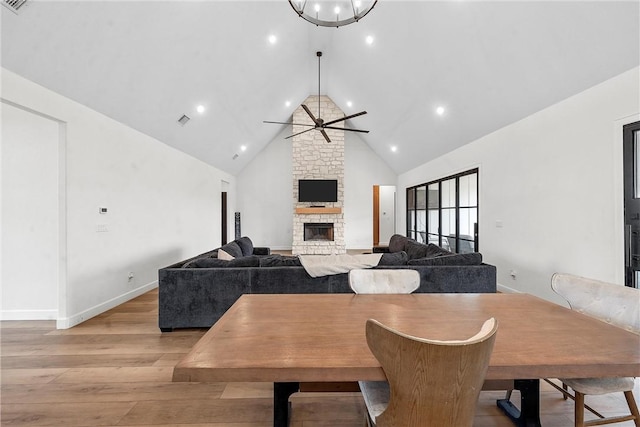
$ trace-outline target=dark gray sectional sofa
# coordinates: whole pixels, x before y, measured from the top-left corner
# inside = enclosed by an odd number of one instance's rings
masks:
[[[159,326],[163,333],[178,328],[196,328],[212,326],[242,294],[347,293],[351,293],[347,273],[312,278],[299,263],[296,257],[271,255],[268,248],[255,248],[247,243],[248,238],[243,236],[245,253],[228,262],[217,258],[217,250],[205,253],[159,270]],[[384,254],[380,264],[374,268],[414,269],[420,273],[420,286],[415,292],[422,293],[496,293],[496,266],[482,263],[480,254],[462,256],[458,254],[452,254],[440,248],[421,244],[396,234],[391,240],[389,247],[390,253]]]

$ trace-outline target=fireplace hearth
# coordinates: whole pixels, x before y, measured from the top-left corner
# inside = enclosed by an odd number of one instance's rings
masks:
[[[334,241],[334,223],[304,223],[304,241]]]

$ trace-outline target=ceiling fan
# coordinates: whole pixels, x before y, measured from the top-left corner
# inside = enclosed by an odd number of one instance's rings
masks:
[[[305,104],[301,104],[301,106],[309,116],[314,124],[286,122],[264,121],[264,123],[281,124],[304,126],[309,126],[310,128],[300,132],[296,133],[285,138],[286,139],[314,130],[319,130],[322,135],[328,143],[332,142],[324,129],[332,129],[356,132],[364,133],[368,133],[368,130],[355,129],[332,126],[337,123],[343,121],[365,114],[368,112],[364,111],[326,122],[320,117],[316,118],[309,108]],[[318,116],[321,116],[320,107],[320,59],[322,55],[322,51],[318,51],[316,54],[318,58]]]

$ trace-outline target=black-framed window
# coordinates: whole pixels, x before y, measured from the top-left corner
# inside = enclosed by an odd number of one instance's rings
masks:
[[[407,236],[423,243],[432,243],[455,252],[461,253],[478,251],[478,222],[479,210],[478,195],[479,191],[478,182],[478,175],[478,168],[430,182],[407,188]]]

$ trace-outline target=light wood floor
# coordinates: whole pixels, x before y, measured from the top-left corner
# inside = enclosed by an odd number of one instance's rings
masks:
[[[56,330],[54,322],[45,321],[1,322],[1,401],[0,424],[8,426],[191,426],[268,427],[272,419],[271,385],[260,383],[224,383],[204,384],[171,382],[172,368],[179,359],[185,355],[205,331],[201,330],[182,330],[161,334],[157,327],[157,289],[68,330]],[[292,427],[361,427],[363,420],[363,404],[359,393],[329,394],[302,393],[292,396]],[[547,427],[567,427],[573,424],[573,407],[571,401],[565,402],[558,393],[543,385],[541,403],[543,425]],[[475,427],[511,426],[510,422],[496,409],[495,400],[503,396],[504,392],[483,392],[478,405]],[[605,414],[621,412],[627,408],[621,393],[619,396],[595,397],[587,401]],[[619,426],[634,426],[631,422]],[[516,402],[519,397],[514,391]]]

